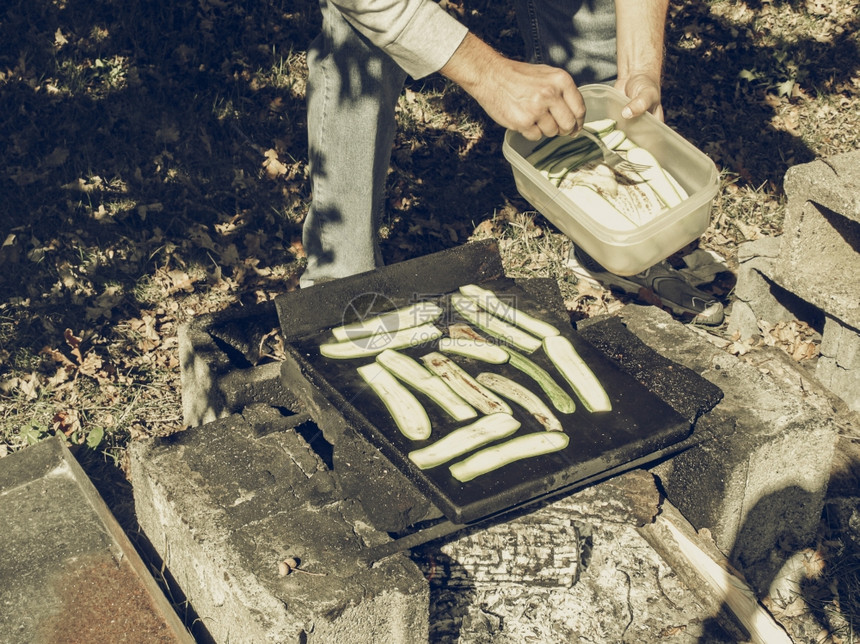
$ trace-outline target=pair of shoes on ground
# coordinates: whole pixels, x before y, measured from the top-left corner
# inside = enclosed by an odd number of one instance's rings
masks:
[[[607,271],[589,256],[578,248],[572,247],[568,266],[578,278],[609,288],[616,288],[669,309],[676,315],[692,318],[691,323],[712,326],[720,325],[724,319],[723,305],[714,297],[691,285],[682,274],[663,261],[634,276],[620,276]]]

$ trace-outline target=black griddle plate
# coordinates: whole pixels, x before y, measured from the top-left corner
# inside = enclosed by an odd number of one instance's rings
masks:
[[[327,328],[291,340],[286,346],[307,377],[345,418],[350,422],[423,492],[452,521],[460,524],[473,522],[617,468],[663,450],[690,435],[692,424],[590,344],[556,313],[543,308],[510,278],[498,278],[481,282],[482,286],[511,301],[520,309],[554,323],[571,341],[605,387],[613,404],[611,412],[589,413],[577,399],[577,410],[572,414],[556,414],[570,437],[569,447],[558,453],[522,460],[463,484],[452,477],[446,465],[423,471],[414,466],[407,456],[408,452],[434,441],[470,421],[455,423],[434,403],[418,394],[431,419],[434,433],[428,441],[410,441],[401,434],[380,399],[361,379],[355,368],[373,359],[331,360],[319,355],[319,343],[333,338]],[[537,392],[539,388],[529,377],[509,365],[493,365],[455,356],[451,356],[473,376],[482,371],[495,371],[511,378]],[[447,314],[438,324],[444,331],[448,323],[462,321],[450,305],[448,295],[425,295],[423,299],[431,299],[447,310]],[[513,414],[523,423],[517,434],[545,431],[538,421],[512,403]],[[556,376],[557,382],[572,394],[570,389],[540,349],[528,357]],[[437,349],[436,342],[402,351],[415,358]],[[393,296],[389,299],[395,307],[411,303],[406,298]]]

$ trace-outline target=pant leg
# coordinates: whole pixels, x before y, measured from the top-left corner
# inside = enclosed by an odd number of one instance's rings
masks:
[[[615,8],[614,0],[515,0],[518,23],[526,48],[526,55],[530,62],[541,63],[563,68],[571,74],[578,85],[612,81],[617,75],[617,66]]]
[[[375,268],[381,261],[377,240],[379,218],[383,208],[385,184],[395,132],[395,106],[406,77],[406,73],[385,54],[365,40],[353,29],[336,8],[322,0],[323,28],[308,50],[308,84],[307,93],[309,160],[312,202],[303,227],[303,244],[309,264],[299,283],[306,288],[318,280],[344,277]]]

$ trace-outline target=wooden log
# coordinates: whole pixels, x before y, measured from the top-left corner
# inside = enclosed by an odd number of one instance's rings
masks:
[[[592,522],[596,521],[625,524],[637,527],[651,523],[659,511],[661,499],[653,474],[643,469],[636,469],[613,477],[569,495],[560,498],[551,503],[552,511],[561,512],[572,519],[582,522]]]
[[[432,583],[452,587],[477,587],[487,584],[523,584],[553,587],[569,587],[577,582],[581,561],[581,546],[578,525],[602,521],[640,526],[653,520],[658,511],[660,498],[653,475],[644,470],[634,470],[536,507],[514,513],[494,523],[480,524],[461,531],[441,545],[437,543],[413,550],[413,557]]]
[[[473,588],[484,585],[521,584],[560,587],[570,587],[578,578],[580,562],[580,545],[578,529],[569,519],[554,513],[542,512],[522,516],[508,522],[490,525],[482,529],[470,529],[455,539],[444,544],[434,553],[430,551],[424,567],[428,580],[449,587],[466,587]]]
[[[730,635],[739,642],[749,641],[759,644],[791,644],[792,640],[783,628],[758,601],[752,590],[710,539],[704,534],[697,533],[695,529],[671,503],[664,501],[659,515],[654,522],[640,527],[639,532],[661,557],[668,563],[683,582],[690,588]]]

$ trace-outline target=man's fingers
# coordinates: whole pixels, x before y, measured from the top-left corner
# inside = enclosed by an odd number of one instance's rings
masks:
[[[542,138],[542,134],[540,129],[535,123],[530,126],[520,128],[519,131],[527,140],[536,141],[540,140]]]
[[[563,103],[552,106],[549,113],[555,125],[557,134],[569,134],[577,128],[577,121],[575,116],[566,104]]]
[[[538,119],[536,124],[543,136],[550,137],[558,136],[560,129],[558,122],[550,112],[547,112]]]
[[[622,110],[622,117],[628,119],[638,116],[646,112],[648,107],[645,100],[640,97],[637,97],[630,101]]]
[[[561,134],[570,134],[580,130],[584,122],[586,111],[584,101],[578,89],[575,88],[571,91],[565,91],[562,95],[561,100],[555,103],[550,107],[550,111],[557,123]]]

